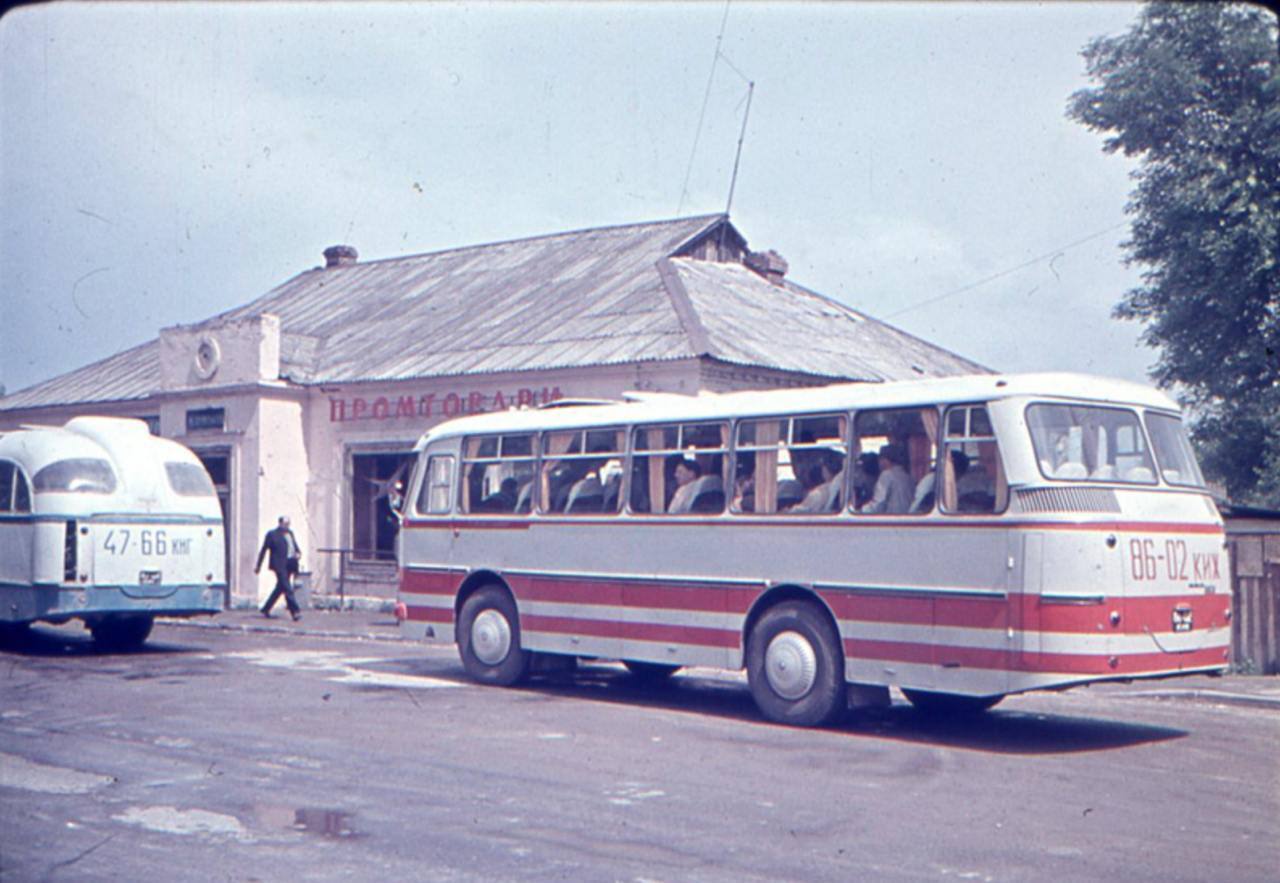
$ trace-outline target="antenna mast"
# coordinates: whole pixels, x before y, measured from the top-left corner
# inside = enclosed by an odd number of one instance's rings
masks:
[[[743,144],[754,88],[754,81],[748,81],[748,91],[743,122],[737,146],[725,213],[729,214],[732,202]]]

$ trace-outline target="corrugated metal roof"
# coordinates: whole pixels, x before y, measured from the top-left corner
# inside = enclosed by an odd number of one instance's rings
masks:
[[[145,399],[161,386],[161,377],[158,340],[154,340],[12,394],[0,399],[0,411],[21,409],[60,404],[101,402]]]
[[[736,364],[765,366],[826,377],[868,381],[904,380],[988,372],[985,367],[908,334],[790,282],[775,285],[743,265],[677,258],[671,261],[709,339],[713,357]]]
[[[722,216],[714,215],[664,222],[589,230],[304,272],[256,300],[211,321],[240,318],[266,312],[280,316],[282,331],[323,341],[311,352],[298,348],[282,352],[282,375],[297,382],[310,383],[537,370],[568,366],[679,358],[694,355],[654,264],[721,222]]]
[[[253,301],[193,326],[197,328],[268,313],[281,319],[281,376],[301,384],[403,379],[669,360],[707,355],[730,363],[765,366],[825,377],[878,380],[975,372],[986,369],[792,284],[774,285],[740,264],[712,263],[678,255],[724,225],[731,237],[742,239],[722,214],[586,230],[418,255],[307,270]],[[159,388],[158,342],[152,342],[1,399],[0,411],[57,404],[139,399]]]

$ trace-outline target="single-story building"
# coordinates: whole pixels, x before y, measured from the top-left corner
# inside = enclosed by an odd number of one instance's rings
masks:
[[[282,513],[291,517],[315,591],[331,593],[363,577],[388,597],[394,590],[393,552],[397,523],[388,506],[389,488],[404,474],[414,442],[435,423],[462,414],[539,405],[560,398],[617,398],[627,390],[697,392],[985,373],[988,369],[791,282],[786,262],[774,252],[753,252],[725,214],[592,229],[361,263],[355,249],[341,244],[324,250],[325,265],[304,271],[243,306],[193,324],[161,329],[154,340],[0,399],[0,430],[26,423],[57,424],[82,413],[140,417],[157,433],[188,445],[203,460],[218,489],[226,518],[232,604],[255,604],[271,583],[251,572],[260,539]]]

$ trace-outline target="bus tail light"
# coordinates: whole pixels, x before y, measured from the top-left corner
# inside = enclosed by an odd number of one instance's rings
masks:
[[[64,547],[64,582],[74,582],[77,576],[78,562],[77,523],[73,520],[67,520],[66,525]]]

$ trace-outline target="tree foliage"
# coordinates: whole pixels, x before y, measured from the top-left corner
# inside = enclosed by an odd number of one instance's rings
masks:
[[[1205,472],[1224,482],[1233,500],[1280,505],[1280,119],[1280,47],[1275,16],[1261,7],[1237,4],[1153,2],[1144,6],[1135,24],[1123,36],[1096,38],[1082,51],[1093,86],[1071,96],[1068,117],[1105,136],[1104,149],[1137,158],[1136,185],[1126,209],[1133,220],[1126,261],[1142,268],[1141,284],[1125,294],[1113,314],[1144,323],[1143,341],[1160,352],[1152,376],[1162,387],[1174,387],[1195,416],[1194,436]]]

